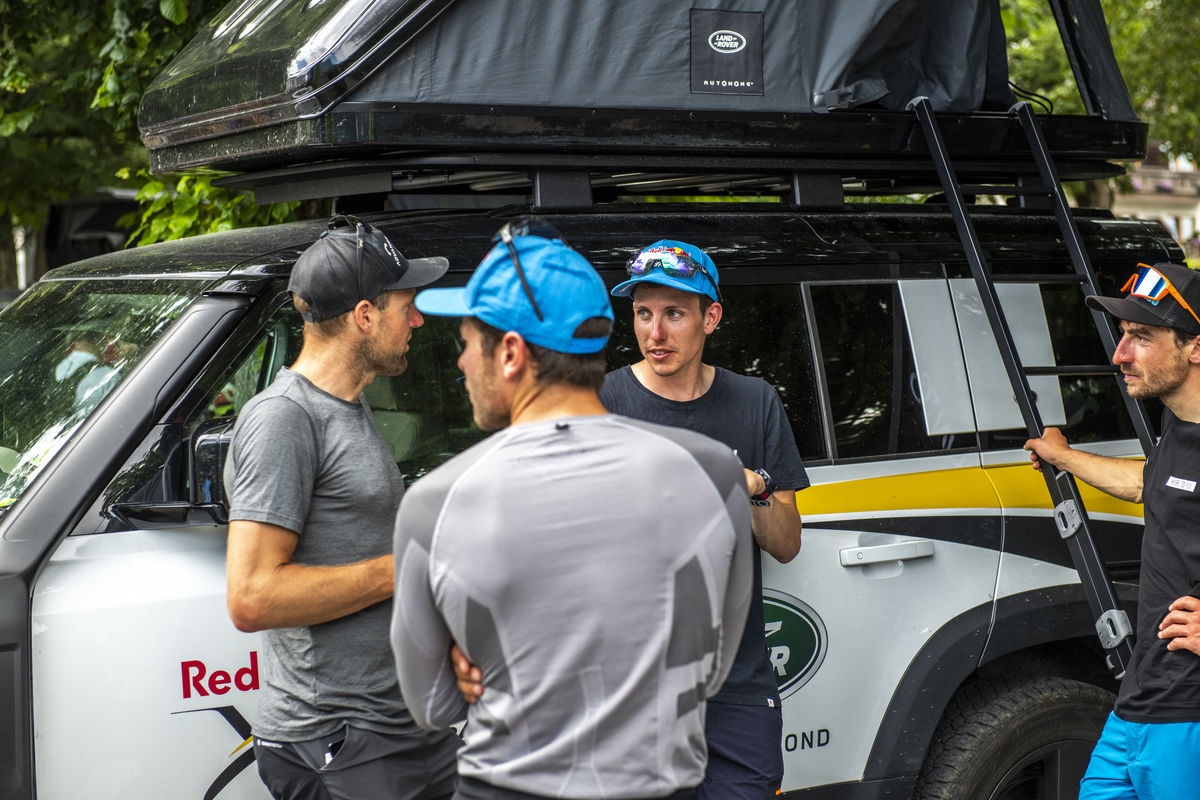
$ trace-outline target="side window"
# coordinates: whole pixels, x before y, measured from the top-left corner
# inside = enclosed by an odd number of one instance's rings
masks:
[[[921,394],[898,288],[892,283],[858,283],[854,284],[813,284],[810,289],[835,446],[834,459],[843,459],[928,453],[975,445],[974,435],[965,434],[929,436],[926,431]]]
[[[211,387],[200,395],[185,419],[160,424],[108,488],[96,510],[77,527],[77,533],[190,524],[214,524],[212,515],[190,513],[186,507],[193,498],[189,450],[198,431],[212,431],[211,425],[222,420],[233,422],[247,400],[268,386],[281,368],[294,362],[302,345],[302,322],[288,305],[279,309],[249,350],[214,376],[201,381],[201,387]],[[414,333],[408,357],[408,369],[401,377],[380,377],[364,391],[378,425],[408,483],[416,479],[486,435],[475,426],[466,392],[457,379],[458,336],[457,319],[428,318],[425,325]],[[224,450],[208,452],[202,463],[209,466],[196,495],[200,502],[212,500],[223,462]]]
[[[1062,428],[1071,442],[1093,442],[1137,438],[1127,412],[1119,382],[1097,334],[1093,321],[1075,286],[1043,285],[1042,295],[1047,314],[1056,364],[1064,366],[1105,366],[1113,370],[1110,374],[1064,376],[1060,378],[1066,421]],[[1156,430],[1161,418],[1162,408],[1158,400],[1146,404],[1150,421]]]
[[[457,367],[460,346],[457,319],[431,316],[425,318],[425,324],[412,334],[406,372],[397,377],[379,377],[365,392],[379,428],[390,447],[408,484],[486,436],[474,423],[470,404]]]
[[[256,393],[267,386],[281,367],[293,362],[301,346],[301,320],[287,307],[276,312],[248,351],[218,375],[202,379],[196,389],[190,412],[183,416],[177,415],[156,427],[105,490],[92,512],[84,516],[75,533],[90,533],[142,527],[155,528],[191,524],[214,524],[212,514],[191,514],[187,507],[192,498],[190,453],[191,439],[201,425],[213,420],[225,419],[232,422],[245,402]],[[220,461],[215,461],[202,487],[201,501],[211,496],[211,483],[219,479]]]
[[[401,376],[380,376],[363,391],[377,425],[407,483],[411,483],[486,435],[475,426],[466,390],[458,380],[457,358],[459,353],[458,320],[428,316],[423,326],[412,333],[407,369]],[[281,368],[294,362],[302,345],[303,325],[290,307],[284,307],[276,317],[261,340],[219,385],[211,403],[193,416],[187,427],[192,432],[200,422],[220,416],[236,416],[245,401],[269,385]]]
[[[723,321],[706,345],[705,357],[708,362],[744,374],[762,378],[776,388],[786,410],[801,456],[809,463],[829,458],[825,445],[812,356],[813,351],[800,287],[797,283],[773,286],[729,286],[723,288],[724,306]]]

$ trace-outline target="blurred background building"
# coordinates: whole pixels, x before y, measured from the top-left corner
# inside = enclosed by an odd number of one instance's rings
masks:
[[[1194,163],[1186,159],[1165,157],[1157,143],[1151,142],[1146,160],[1129,166],[1129,174],[1120,184],[1115,194],[1112,210],[1116,216],[1158,220],[1169,229],[1184,248],[1192,267],[1200,267],[1200,173]]]

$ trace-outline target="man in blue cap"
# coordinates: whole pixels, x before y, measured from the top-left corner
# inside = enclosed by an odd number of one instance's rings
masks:
[[[416,299],[422,314],[460,317],[463,346],[459,360],[477,424],[495,433],[413,484],[400,506],[395,529],[396,589],[391,638],[402,692],[418,724],[433,730],[467,717],[456,800],[572,798],[694,798],[705,763],[703,719],[706,700],[724,681],[740,641],[752,588],[748,503],[740,465],[730,449],[693,432],[634,421],[607,413],[598,395],[613,316],[605,286],[588,261],[547,230],[536,236],[529,224],[506,227],[464,288],[425,290]],[[454,642],[476,666],[487,689],[470,706],[459,690],[448,654]]]
[[[691,244],[663,239],[644,249],[627,264],[629,279],[612,289],[612,295],[632,298],[633,325],[643,360],[607,374],[600,396],[609,411],[660,424],[677,426],[708,435],[736,451],[744,466],[745,491],[752,497],[751,526],[754,544],[754,593],[749,618],[731,675],[707,707],[706,730],[709,759],[699,798],[713,800],[763,800],[774,795],[782,781],[782,719],[779,696],[765,641],[760,550],[786,564],[800,551],[801,524],[794,493],[810,484],[776,389],[759,379],[703,363],[704,344],[722,320],[723,308],[716,265],[706,252]]]

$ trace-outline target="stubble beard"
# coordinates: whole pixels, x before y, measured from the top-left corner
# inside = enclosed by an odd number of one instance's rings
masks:
[[[407,348],[399,352],[379,347],[369,342],[365,342],[360,350],[358,359],[364,371],[378,376],[395,377],[404,373],[407,369]]]
[[[1179,359],[1170,365],[1156,372],[1136,374],[1139,382],[1135,385],[1126,384],[1127,393],[1132,399],[1143,400],[1168,397],[1178,390],[1186,380],[1189,366],[1187,360]]]

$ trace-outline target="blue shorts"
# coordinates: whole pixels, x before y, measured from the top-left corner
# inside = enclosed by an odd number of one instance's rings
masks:
[[[1110,713],[1081,783],[1079,800],[1186,800],[1200,797],[1200,722],[1162,723],[1129,723]]]
[[[781,783],[783,771],[782,744],[782,709],[778,706],[742,705],[709,701],[706,708],[705,734],[708,748],[708,760],[704,779],[699,787],[699,800],[764,800],[774,797]]]

